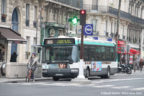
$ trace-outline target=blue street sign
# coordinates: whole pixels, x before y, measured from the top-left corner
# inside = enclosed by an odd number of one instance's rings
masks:
[[[83,33],[84,31],[84,35],[87,35],[85,36],[89,35],[93,35],[93,24],[85,24],[84,29]]]
[[[112,38],[108,38],[107,41],[112,41]]]
[[[98,37],[93,37],[94,40],[98,40]]]

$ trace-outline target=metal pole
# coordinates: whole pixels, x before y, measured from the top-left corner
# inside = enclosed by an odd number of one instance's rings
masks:
[[[83,59],[83,54],[84,50],[83,46],[84,48],[83,43],[83,26],[82,24],[81,35],[81,41],[80,54],[80,59]]]

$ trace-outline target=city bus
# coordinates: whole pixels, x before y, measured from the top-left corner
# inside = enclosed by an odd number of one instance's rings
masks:
[[[46,39],[44,40],[43,51],[43,62],[44,60],[45,64],[43,64],[43,76],[46,77],[53,77],[53,80],[58,80],[61,78],[72,78],[70,79],[77,77],[79,72],[80,53],[80,50],[81,42],[80,38],[68,38],[64,37],[66,38],[52,38]],[[115,74],[117,71],[118,64],[117,57],[116,52],[117,54],[116,48],[116,44],[112,42],[107,41],[103,41],[91,39],[84,39],[84,61],[85,63],[83,67],[84,69],[84,75],[87,79],[88,78],[91,76],[99,76],[102,78],[109,78],[111,74],[112,75]]]

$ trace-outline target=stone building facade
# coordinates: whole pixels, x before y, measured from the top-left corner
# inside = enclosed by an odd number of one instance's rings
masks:
[[[143,45],[144,19],[144,1],[142,0],[121,0],[120,18],[119,29],[119,39],[127,43],[125,44],[130,48],[134,48],[138,50],[141,49],[142,57],[144,56],[143,53]],[[106,40],[115,41],[115,37],[117,30],[117,18],[118,10],[119,0],[83,0],[83,9],[86,9],[88,14],[87,17],[87,23],[93,24],[94,28],[94,36],[98,37],[99,39]]]
[[[73,2],[73,0],[62,0],[0,0],[0,5],[1,5],[0,10],[0,34],[1,32],[0,36],[0,45],[5,46],[4,53],[5,51],[4,60],[1,62],[0,60],[0,64],[5,61],[6,65],[6,77],[8,78],[25,77],[26,73],[26,67],[28,59],[28,58],[32,52],[36,50],[42,43],[44,38],[55,37],[56,37],[60,35],[77,34],[75,33],[78,32],[79,25],[73,25],[69,22],[68,21],[69,18],[79,14],[80,6],[82,6],[81,2],[84,0],[75,0],[75,2]],[[11,56],[15,51],[17,55],[16,62],[11,62]],[[38,77],[42,76],[41,75],[41,66],[40,64],[37,73]],[[9,37],[10,35],[8,31],[10,31],[12,35],[12,39]],[[7,36],[3,34],[7,31]],[[3,33],[1,31],[4,30]]]
[[[11,78],[20,77],[24,77],[26,72],[26,62],[28,61],[28,57],[31,52],[32,48],[33,45],[37,45],[40,44],[40,18],[40,14],[43,0],[0,0],[0,6],[1,4],[0,11],[0,26],[1,28],[5,28],[9,30],[12,29],[12,31],[14,30],[14,32],[12,32],[13,35],[13,40],[8,40],[11,39],[2,34],[0,44],[4,44],[5,48],[5,54],[3,62],[6,62],[6,77]],[[18,53],[17,54],[17,57],[16,62],[11,62],[11,60],[10,60],[13,53],[14,52]],[[18,40],[18,38],[14,37],[15,35],[21,38],[21,40]],[[10,34],[8,33],[7,35],[9,36]],[[2,38],[3,36],[4,38],[3,40]],[[1,29],[0,31],[2,31]]]
[[[42,43],[44,38],[55,37],[62,35],[73,35],[78,33],[78,31],[80,28],[79,23],[78,25],[74,25],[68,21],[70,17],[71,19],[73,16],[77,16],[79,19],[79,12],[81,5],[82,7],[82,1],[84,0],[75,0],[75,2],[72,1],[74,0],[46,0],[45,2],[45,6],[43,10],[44,10],[43,13],[43,17],[44,17],[42,21],[43,23],[41,35],[41,41]]]

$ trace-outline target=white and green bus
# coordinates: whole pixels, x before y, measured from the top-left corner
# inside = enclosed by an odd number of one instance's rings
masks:
[[[80,50],[81,42],[80,38],[50,38],[44,40],[43,51],[43,62],[46,64],[43,64],[43,76],[46,77],[53,77],[54,80],[58,80],[61,78],[74,78],[78,76],[79,71],[78,66],[79,68],[80,56]],[[116,44],[112,42],[106,41],[102,41],[91,39],[84,39],[84,63],[85,63],[83,67],[84,69],[84,75],[87,79],[88,78],[91,76],[99,76],[103,78],[109,78],[109,77],[117,72],[118,63],[117,58]]]

